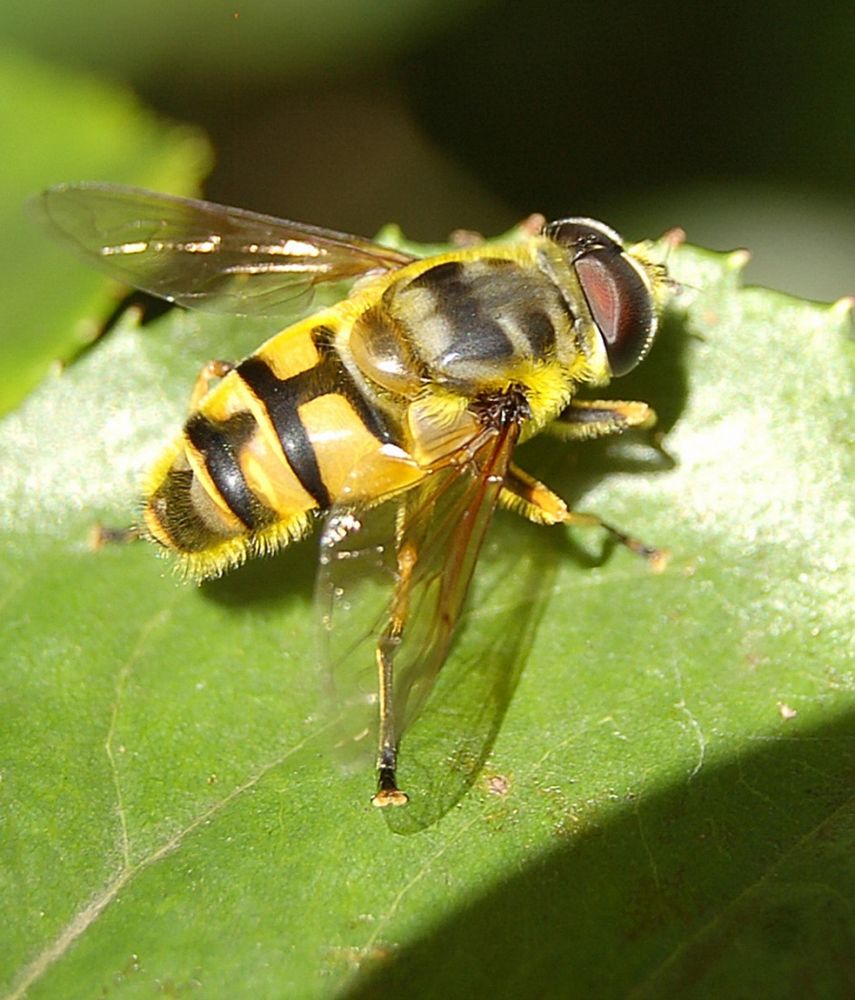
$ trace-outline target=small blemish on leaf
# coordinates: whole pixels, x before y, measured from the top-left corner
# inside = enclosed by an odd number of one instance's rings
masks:
[[[499,796],[504,796],[509,793],[511,783],[509,778],[503,775],[497,774],[486,776],[486,781],[487,791],[491,794]]]

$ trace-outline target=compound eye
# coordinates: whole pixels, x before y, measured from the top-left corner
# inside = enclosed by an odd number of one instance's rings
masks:
[[[611,249],[594,249],[577,258],[574,265],[581,287],[592,316],[604,340],[610,367],[614,376],[626,374],[636,366],[648,352],[656,330],[656,314],[650,288],[634,264],[622,251],[616,252]]]
[[[656,329],[657,319],[650,287],[639,265],[625,253],[619,235],[601,222],[585,218],[568,218],[549,223],[544,230],[544,234],[567,249],[591,314],[604,340],[611,371],[616,376],[626,374],[640,362],[650,348]]]

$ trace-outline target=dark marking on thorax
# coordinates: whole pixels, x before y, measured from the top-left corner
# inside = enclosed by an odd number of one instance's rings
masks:
[[[443,320],[447,329],[447,342],[444,352],[433,361],[441,367],[457,362],[486,358],[511,358],[515,352],[514,345],[503,328],[495,319],[496,286],[514,265],[510,261],[494,260],[487,269],[475,264],[466,265],[462,262],[447,262],[424,272],[411,282],[411,288],[423,290],[431,297],[435,314]],[[499,301],[506,304],[507,298],[502,294]]]
[[[564,329],[566,321],[560,294],[549,277],[537,268],[525,266],[512,259],[485,256],[474,260],[448,261],[427,269],[403,286],[390,288],[390,306],[395,316],[408,325],[409,337],[437,380],[474,386],[481,380],[499,376],[513,362],[523,359],[545,360],[554,355],[557,335],[556,326]]]

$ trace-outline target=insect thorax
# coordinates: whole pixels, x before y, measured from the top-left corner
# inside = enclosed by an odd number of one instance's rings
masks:
[[[378,306],[368,311],[355,326],[350,339],[354,358],[366,376],[386,388],[407,395],[426,383],[445,386],[470,397],[499,384],[526,362],[552,361],[570,351],[574,318],[555,283],[538,269],[501,256],[471,260],[450,260],[426,269],[414,277],[393,283],[385,292]]]

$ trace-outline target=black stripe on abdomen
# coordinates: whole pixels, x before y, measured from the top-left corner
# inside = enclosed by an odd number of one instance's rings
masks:
[[[297,376],[283,380],[278,379],[265,362],[258,357],[249,357],[238,366],[237,372],[266,410],[287,460],[297,478],[305,490],[316,502],[320,508],[327,508],[330,504],[329,493],[323,481],[312,444],[297,411],[299,403],[292,382]]]
[[[193,415],[185,425],[184,432],[191,445],[201,456],[211,480],[228,507],[248,530],[255,530],[270,522],[274,516],[273,512],[263,505],[249,488],[238,460],[238,454],[241,447],[253,434],[257,425],[251,414],[244,411],[223,422],[215,422],[200,413]]]
[[[264,360],[258,357],[250,357],[239,365],[236,371],[266,410],[291,468],[303,487],[322,509],[329,508],[332,500],[319,468],[314,448],[299,415],[299,407],[321,396],[335,394],[346,398],[367,430],[382,443],[393,441],[393,436],[382,415],[364,396],[332,344],[332,332],[323,326],[313,330],[312,336],[320,356],[319,362],[310,368],[284,379],[278,378]]]
[[[148,508],[156,521],[163,536],[167,537],[169,546],[183,553],[203,552],[222,539],[200,516],[193,501],[192,490],[194,475],[191,469],[177,469],[172,467],[148,500]]]

